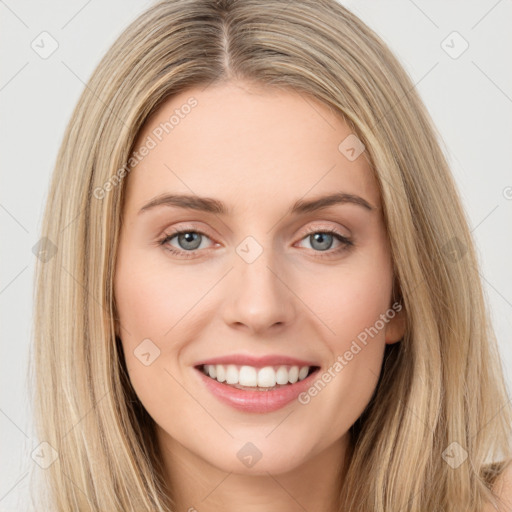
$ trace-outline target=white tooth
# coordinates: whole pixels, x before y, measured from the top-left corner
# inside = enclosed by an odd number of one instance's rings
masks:
[[[292,384],[296,383],[298,379],[299,371],[299,367],[297,366],[291,366],[289,372],[289,382]]]
[[[277,371],[276,374],[276,383],[280,385],[283,385],[288,384],[288,371],[286,366],[280,366]]]
[[[239,371],[236,365],[228,365],[226,371],[226,383],[229,384],[238,384],[239,380]]]
[[[298,373],[298,378],[299,380],[303,380],[308,375],[309,367],[307,366],[300,368],[299,375]]]
[[[219,382],[223,383],[222,382],[226,381],[226,374],[225,367],[222,365],[216,365],[216,378]]]
[[[222,383],[232,384],[250,387],[261,387],[268,388],[276,385],[285,385],[289,383],[293,384],[307,377],[310,367],[288,366],[282,365],[276,368],[269,366],[259,369],[251,366],[223,365],[204,365],[203,372],[210,377]]]
[[[255,368],[250,366],[242,366],[239,372],[238,383],[243,386],[257,386],[257,372]]]
[[[271,366],[262,368],[258,372],[258,387],[272,387],[276,385],[276,376],[275,371]]]

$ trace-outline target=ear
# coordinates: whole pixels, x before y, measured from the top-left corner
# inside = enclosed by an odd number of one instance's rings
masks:
[[[406,317],[405,310],[401,304],[401,309],[395,312],[395,315],[389,321],[386,326],[385,331],[385,340],[386,344],[392,344],[402,340],[404,336],[405,332],[406,324]]]

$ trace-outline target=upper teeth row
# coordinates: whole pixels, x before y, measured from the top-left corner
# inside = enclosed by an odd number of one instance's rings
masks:
[[[203,371],[207,375],[221,383],[225,382],[228,384],[238,384],[242,386],[263,387],[273,387],[277,384],[282,385],[290,383],[295,383],[299,380],[303,380],[308,374],[310,367],[308,366],[301,367],[297,366],[282,366],[257,368],[250,366],[224,365],[219,364],[215,365],[204,365]]]

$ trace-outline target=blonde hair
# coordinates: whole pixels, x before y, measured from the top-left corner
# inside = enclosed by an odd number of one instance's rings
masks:
[[[143,124],[165,99],[192,86],[241,79],[314,96],[340,115],[364,143],[369,162],[379,184],[392,253],[397,289],[406,313],[407,327],[403,341],[387,347],[381,376],[371,402],[351,430],[354,447],[340,499],[341,510],[362,512],[446,510],[480,511],[484,503],[493,500],[492,485],[512,456],[509,433],[512,417],[496,342],[484,302],[475,253],[465,216],[440,144],[440,139],[409,77],[384,43],[363,22],[334,0],[283,2],[279,0],[167,0],[150,7],[123,32],[95,69],[70,119],[56,162],[43,223],[43,235],[58,247],[55,256],[37,267],[33,362],[34,414],[38,437],[56,449],[59,459],[43,472],[50,494],[45,510],[169,511],[173,508],[154,435],[154,423],[134,393],[126,371],[122,349],[113,327],[116,316],[113,281],[126,175],[122,173]],[[457,467],[445,461],[453,451],[468,458]]]

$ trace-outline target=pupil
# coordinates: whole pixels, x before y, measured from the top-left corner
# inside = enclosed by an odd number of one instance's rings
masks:
[[[188,233],[181,234],[179,238],[180,244],[184,242],[184,248],[187,249],[195,249],[200,246],[199,234],[190,232],[188,232]],[[192,244],[191,246],[186,244]]]
[[[324,243],[322,247],[316,247],[320,250],[326,250],[330,248],[332,242],[332,237],[333,235],[325,233],[318,233],[313,235],[314,242],[319,242],[320,244]],[[324,237],[331,242],[331,243],[329,243],[325,244]],[[315,246],[312,243],[313,247]]]

